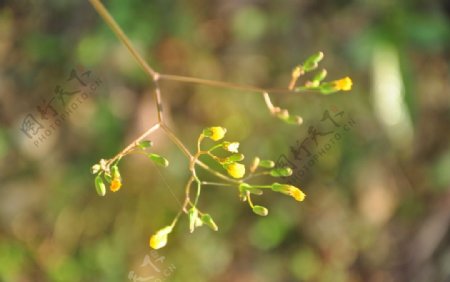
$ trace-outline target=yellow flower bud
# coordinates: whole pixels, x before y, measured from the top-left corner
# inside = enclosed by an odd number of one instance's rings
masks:
[[[245,172],[245,167],[243,164],[237,163],[233,163],[226,166],[226,171],[227,169],[228,174],[234,178],[241,178],[244,176]]]
[[[216,127],[211,127],[204,131],[204,133],[207,132],[205,135],[215,141],[221,140],[225,135],[226,131],[226,129],[222,127],[218,127],[218,126]]]
[[[122,184],[120,178],[114,178],[111,183],[110,185],[110,189],[112,192],[116,192],[117,191],[121,188]]]
[[[172,232],[173,227],[171,226],[166,226],[158,231],[152,236],[150,237],[149,244],[151,248],[155,249],[159,249],[165,246],[166,246],[168,238],[168,234]]]
[[[352,86],[352,80],[348,77],[346,77],[339,80],[334,81],[332,82],[333,84],[334,89],[339,91],[340,90],[347,91],[351,90]]]
[[[273,191],[282,193],[286,195],[288,195],[292,197],[296,200],[298,201],[302,201],[304,200],[306,196],[305,193],[298,188],[294,186],[286,184],[273,183],[271,188],[272,188]]]
[[[303,191],[293,186],[290,186],[288,191],[289,195],[293,197],[294,199],[298,201],[302,201],[304,200],[306,196]]]

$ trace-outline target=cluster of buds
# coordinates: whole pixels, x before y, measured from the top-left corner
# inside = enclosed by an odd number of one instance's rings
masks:
[[[306,196],[302,190],[292,185],[284,184],[280,184],[276,182],[270,185],[250,184],[246,182],[241,182],[239,188],[240,197],[243,202],[247,201],[255,214],[262,216],[268,215],[268,209],[262,206],[253,204],[251,197],[253,195],[262,195],[264,190],[267,189],[293,197],[296,201],[303,201]],[[291,176],[293,172],[291,168],[287,167],[275,168],[275,162],[271,160],[261,160],[257,157],[255,157],[250,168],[250,173],[248,179],[252,176],[263,175],[269,175],[276,178],[286,177]],[[261,168],[264,170],[258,173],[257,170]]]
[[[105,180],[109,185],[110,191],[115,192],[119,191],[122,186],[122,180],[121,175],[119,169],[119,163],[123,156],[133,152],[139,152],[145,155],[156,164],[163,167],[167,167],[169,163],[167,159],[157,154],[151,153],[146,152],[146,149],[152,147],[152,142],[147,140],[138,142],[138,143],[125,153],[114,159],[108,160],[101,159],[98,164],[92,165],[91,170],[92,174],[96,175],[95,180],[95,187],[98,195],[102,196],[106,196],[106,189]]]
[[[296,83],[300,76],[305,74],[316,70],[320,62],[324,57],[323,52],[319,52],[306,59],[304,63],[297,66],[292,70],[291,76],[291,80],[289,86],[289,90],[293,90],[297,92],[306,90],[310,90],[317,91],[325,95],[333,93],[340,91],[347,91],[351,90],[352,86],[352,80],[348,77],[328,82],[323,82],[327,75],[326,69],[322,69],[315,74],[312,79],[305,82],[303,86],[296,87]]]
[[[225,141],[221,143],[210,148],[206,153],[209,155],[223,167],[231,177],[238,179],[243,177],[246,171],[244,165],[238,162],[244,160],[244,155],[238,152],[239,146],[239,142],[233,142]],[[209,138],[214,141],[218,141],[223,139],[226,133],[226,129],[219,126],[205,128],[199,138],[200,141],[205,137]],[[224,158],[221,158],[213,154],[213,150],[221,148],[227,152],[233,153],[233,154]]]
[[[207,184],[198,178],[195,171],[195,164],[199,157],[203,155],[208,156],[221,165],[231,178],[228,178],[228,183],[215,183],[212,185],[225,186],[229,186],[237,188],[241,200],[248,202],[253,212],[258,215],[263,216],[267,216],[269,211],[266,207],[252,203],[251,195],[262,195],[264,189],[290,196],[298,201],[302,201],[306,198],[304,192],[294,186],[276,182],[270,185],[250,184],[248,181],[254,177],[266,175],[277,178],[287,177],[292,175],[292,169],[288,167],[275,167],[275,162],[271,160],[261,160],[256,157],[249,168],[249,172],[246,176],[246,166],[240,162],[245,158],[243,154],[239,153],[239,142],[220,141],[226,136],[226,129],[219,126],[214,126],[203,130],[198,139],[198,148],[197,152],[191,161],[191,168],[192,176],[190,181],[187,186],[187,196],[185,204],[180,212],[170,225],[158,230],[154,235],[150,236],[149,244],[151,248],[158,249],[166,246],[167,242],[168,236],[172,231],[177,222],[181,212],[185,213],[189,220],[189,231],[192,233],[195,229],[204,225],[208,226],[212,230],[217,231],[218,227],[211,216],[207,213],[201,212],[197,205],[202,185]],[[190,201],[189,196],[189,191],[191,183],[197,183],[197,196],[194,202]],[[209,139],[215,142],[222,142],[220,143],[214,143],[209,149],[205,150],[201,149],[204,139]],[[232,154],[222,157],[217,156],[216,150],[222,150],[221,155],[225,152]]]
[[[95,186],[97,193],[101,196],[106,196],[106,189],[105,180],[110,186],[110,191],[114,192],[118,191],[122,186],[122,182],[118,165],[118,161],[111,165],[107,160],[101,159],[98,164],[93,165],[91,169],[92,174],[96,174],[95,181]]]

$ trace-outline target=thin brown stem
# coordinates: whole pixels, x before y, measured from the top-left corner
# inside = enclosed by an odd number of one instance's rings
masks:
[[[223,186],[232,187],[233,185],[227,183],[211,182],[206,181],[202,181],[201,184],[203,185],[218,186]]]
[[[160,128],[161,124],[160,123],[156,123],[146,131],[140,136],[137,138],[126,147],[114,157],[106,162],[108,163],[106,164],[110,164],[117,160],[117,159],[122,157],[128,153],[134,148],[138,145],[138,143],[151,134]]]
[[[190,161],[193,157],[193,156],[187,148],[176,136],[168,126],[163,123],[161,125],[161,129],[166,133],[169,138],[186,156]]]
[[[89,0],[93,6],[99,14],[104,20],[119,39],[123,43],[146,73],[156,81],[158,77],[158,73],[152,68],[151,68],[134,47],[129,39],[108,11],[104,6],[99,0]]]
[[[161,95],[161,91],[159,85],[159,77],[156,77],[154,81],[155,85],[155,91],[154,93],[157,111],[157,116],[159,123],[161,123],[162,124],[164,120],[163,113],[163,108]]]
[[[181,76],[177,75],[165,74],[160,74],[160,78],[163,79],[171,81],[178,81],[182,82],[198,84],[210,86],[231,89],[240,90],[254,92],[264,92],[265,90],[264,89],[252,86],[243,85],[232,83],[221,81],[212,80],[193,77]]]
[[[168,74],[160,74],[159,77],[160,79],[170,81],[176,81],[204,85],[214,87],[230,89],[253,92],[262,93],[285,94],[291,94],[298,93],[298,91],[281,88],[267,88],[267,89],[259,87],[247,85],[233,83],[215,80],[206,79],[193,77],[183,76]]]
[[[273,113],[274,115],[275,109],[275,108],[272,102],[271,101],[270,97],[268,92],[264,92],[263,95],[263,97],[267,107],[272,115]]]

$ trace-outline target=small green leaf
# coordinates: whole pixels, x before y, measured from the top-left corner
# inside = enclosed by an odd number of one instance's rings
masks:
[[[218,227],[209,214],[203,214],[201,218],[201,220],[202,222],[213,230],[216,231],[218,231]]]
[[[265,168],[273,168],[275,166],[275,162],[271,160],[262,160],[259,162],[259,166]]]
[[[100,175],[97,175],[95,179],[95,185],[97,193],[100,196],[105,196],[106,192],[106,188],[104,183]]]
[[[154,162],[159,165],[163,167],[167,167],[169,165],[169,161],[165,158],[159,155],[155,154],[151,153],[153,154],[149,154],[148,157]]]
[[[287,167],[283,167],[285,168],[279,168],[273,169],[270,171],[270,175],[274,177],[286,177],[292,175],[293,172],[291,168]]]
[[[188,213],[189,221],[189,227],[190,233],[192,233],[197,225],[198,217],[198,210],[194,207],[190,209],[189,209]]]
[[[139,147],[144,150],[145,149],[153,146],[153,145],[152,141],[148,140],[143,140],[145,141],[140,141],[138,144]]]
[[[253,207],[253,212],[258,215],[263,216],[267,216],[268,214],[268,209],[262,206],[256,205],[254,206]]]

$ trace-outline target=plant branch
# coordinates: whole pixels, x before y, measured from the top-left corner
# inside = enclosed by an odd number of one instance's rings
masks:
[[[93,6],[99,14],[104,20],[119,39],[126,47],[137,61],[138,63],[149,76],[153,78],[153,80],[157,80],[159,75],[154,69],[150,67],[147,63],[141,56],[137,50],[133,47],[132,43],[108,11],[104,6],[99,0],[89,0]]]
[[[138,143],[151,134],[160,128],[161,124],[160,123],[156,123],[146,131],[140,136],[133,141],[126,147],[115,156],[111,159],[107,161],[107,163],[108,165],[112,163],[119,158],[123,157],[125,155],[138,145]]]

